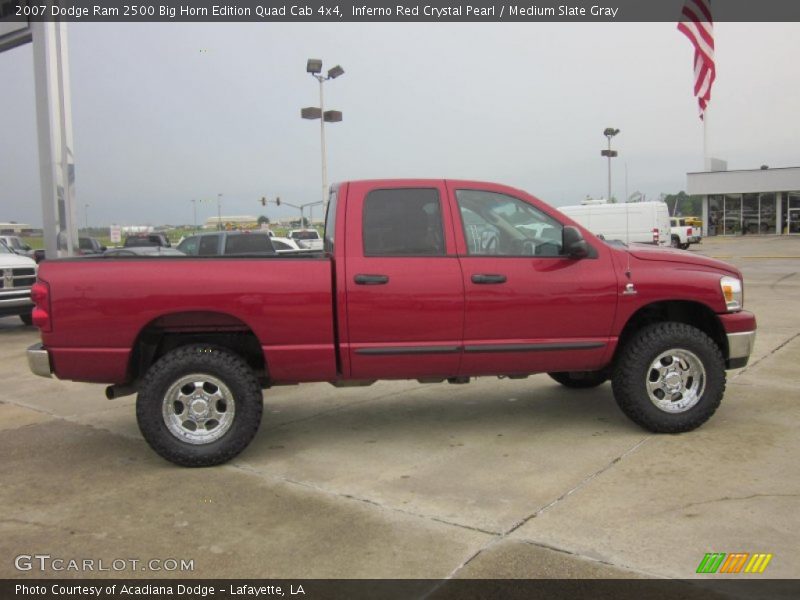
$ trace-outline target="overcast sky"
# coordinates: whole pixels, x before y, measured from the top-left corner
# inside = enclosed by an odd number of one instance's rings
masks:
[[[198,205],[198,221],[216,214],[216,194],[223,193],[223,215],[296,214],[260,206],[261,195],[301,204],[320,199],[319,123],[300,119],[300,107],[318,105],[318,85],[304,70],[307,57],[323,58],[325,69],[341,63],[346,75],[325,84],[326,108],[342,110],[345,121],[328,126],[329,180],[393,177],[447,177],[497,181],[523,188],[553,205],[576,204],[587,195],[606,196],[605,127],[621,129],[614,141],[613,194],[620,198],[634,190],[652,197],[685,189],[686,172],[702,170],[702,126],[692,94],[692,47],[672,23],[289,24],[73,23],[68,25],[76,170],[76,196],[81,227],[86,203],[90,225],[192,223],[192,198],[207,201]],[[716,28],[717,80],[712,92],[709,137],[714,155],[727,160],[731,169],[798,166],[800,24],[717,23]],[[42,225],[31,45],[0,54],[0,115],[0,219]]]

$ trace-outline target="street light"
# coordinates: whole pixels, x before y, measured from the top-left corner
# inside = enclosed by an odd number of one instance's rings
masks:
[[[87,230],[87,236],[88,234],[88,209],[90,205],[91,204],[86,203],[84,207],[85,209],[85,227]]]
[[[334,123],[342,121],[342,112],[333,110],[325,111],[324,105],[323,82],[334,79],[344,74],[344,70],[339,64],[328,70],[327,75],[322,75],[322,59],[308,59],[306,71],[319,82],[320,99],[319,107],[308,107],[301,109],[301,117],[308,120],[320,119],[321,154],[322,172],[322,200],[323,206],[327,206],[327,192],[328,192],[326,147],[324,122]]]
[[[218,193],[217,197],[218,215],[218,220],[217,229],[220,230],[222,229],[221,218],[221,205],[222,193]]]
[[[607,202],[611,202],[611,158],[615,157],[618,155],[617,151],[611,150],[611,139],[619,133],[620,129],[610,128],[611,127],[604,129],[604,134],[608,140],[608,150],[601,150],[601,156],[604,156],[608,158],[608,189]]]
[[[193,205],[193,229],[197,231],[197,218],[196,203],[196,199],[191,199],[191,201]]]

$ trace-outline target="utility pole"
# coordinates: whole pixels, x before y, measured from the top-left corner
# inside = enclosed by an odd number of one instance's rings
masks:
[[[610,202],[611,198],[611,158],[615,157],[618,155],[617,151],[611,149],[611,139],[621,131],[618,129],[608,127],[603,131],[608,140],[608,150],[601,150],[601,156],[604,156],[608,158],[608,191],[607,202]]]

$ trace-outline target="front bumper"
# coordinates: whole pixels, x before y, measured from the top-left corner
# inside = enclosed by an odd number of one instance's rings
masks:
[[[756,331],[746,331],[748,332],[728,333],[727,337],[729,353],[726,365],[727,369],[735,369],[742,368],[747,365],[750,356],[752,352],[755,340]]]
[[[48,351],[44,349],[42,343],[38,343],[31,346],[27,349],[27,357],[30,370],[35,374],[44,377],[50,378],[52,375],[52,370]]]
[[[30,299],[30,289],[15,289],[11,288],[0,291],[0,316],[9,316],[30,313],[34,307],[34,303]]]

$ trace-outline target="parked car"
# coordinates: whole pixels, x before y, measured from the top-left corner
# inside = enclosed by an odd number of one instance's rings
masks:
[[[734,266],[694,253],[631,244],[624,246],[604,243],[577,222],[525,192],[507,186],[471,181],[421,179],[357,181],[333,185],[324,240],[326,253],[297,254],[290,261],[274,253],[227,255],[211,260],[166,257],[157,261],[132,260],[122,269],[111,268],[114,259],[57,260],[43,262],[33,292],[35,321],[43,342],[28,349],[29,364],[36,375],[106,384],[109,399],[137,392],[136,413],[140,431],[156,453],[177,464],[197,467],[223,463],[240,453],[252,440],[262,419],[263,390],[277,385],[316,382],[365,385],[384,378],[466,383],[474,376],[522,377],[547,372],[556,382],[571,388],[593,388],[609,380],[618,406],[632,421],[652,432],[675,433],[693,430],[711,418],[723,398],[727,370],[746,366],[755,340],[756,317],[743,309],[743,275]],[[464,215],[469,211],[471,224],[494,233],[490,247],[467,234]],[[223,238],[205,235],[218,250]]]
[[[318,231],[314,229],[300,229],[298,230],[291,230],[286,236],[296,241],[301,248],[305,248],[313,250],[323,250],[323,241]]]
[[[670,217],[671,246],[675,248],[688,249],[690,245],[700,243],[702,238],[701,234],[701,230],[688,224],[684,218]]]
[[[107,248],[99,242],[96,238],[88,237],[79,237],[78,241],[79,245],[76,254],[80,256],[89,255],[101,254],[105,252]],[[34,251],[33,258],[38,263],[46,258],[46,253],[44,249],[38,249]]]
[[[79,237],[79,254],[84,255],[103,254],[107,249],[107,247],[101,244],[100,241],[92,237]]]
[[[8,248],[17,254],[30,258],[34,258],[34,249],[26,243],[24,241],[21,237],[12,235],[2,235],[0,239]]]
[[[188,256],[209,256],[254,254],[259,255],[272,255],[277,254],[272,244],[271,239],[267,232],[255,231],[219,231],[215,232],[202,233],[186,237],[176,248]]]
[[[169,240],[165,235],[161,234],[149,233],[151,234],[133,234],[126,237],[123,246],[126,247],[158,246],[165,247],[171,247],[171,244]]]
[[[4,241],[0,240],[0,317],[16,315],[27,325],[32,325],[32,312],[34,304],[31,298],[31,288],[36,281],[37,267],[33,259],[16,253],[9,248]]]
[[[664,202],[639,202],[635,203],[589,204],[559,207],[560,211],[573,219],[596,235],[601,235],[608,240],[620,240],[626,243],[636,242],[664,246],[670,244],[670,228],[668,208]]]

